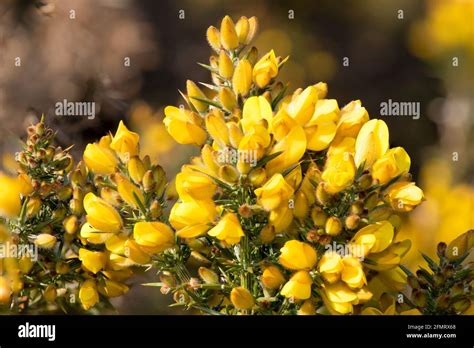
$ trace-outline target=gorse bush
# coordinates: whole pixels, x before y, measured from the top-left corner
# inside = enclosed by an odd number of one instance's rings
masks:
[[[4,259],[0,281],[0,301],[6,310],[61,308],[65,310],[100,310],[109,305],[108,298],[125,294],[128,289],[127,281],[135,272],[155,267],[160,281],[145,285],[158,286],[163,294],[172,293],[177,305],[212,314],[459,314],[472,310],[472,265],[467,257],[474,240],[469,232],[449,246],[438,245],[439,263],[426,257],[429,267],[414,274],[400,264],[411,245],[410,239],[397,239],[403,216],[424,201],[423,191],[411,181],[409,156],[402,147],[389,148],[389,129],[383,120],[371,119],[359,99],[340,108],[337,100],[327,98],[327,85],[322,82],[288,93],[288,85],[277,78],[288,59],[277,56],[273,50],[260,57],[257,48],[249,46],[257,30],[257,19],[241,17],[236,24],[226,15],[219,29],[210,26],[206,37],[214,52],[208,64],[200,64],[210,71],[212,83],[186,82],[186,93],[182,95],[187,106],[166,106],[164,123],[170,135],[180,144],[191,144],[200,148],[200,154],[182,167],[174,180],[178,199],[164,215],[167,181],[162,167],[139,155],[139,137],[121,122],[114,136],[108,135],[86,147],[82,161],[75,166],[68,152],[53,145],[54,132],[46,128],[43,121],[31,128],[25,150],[18,155],[20,174],[16,179],[1,175],[0,210],[3,216],[3,238],[19,245],[34,243],[40,247],[37,263],[26,257]]]

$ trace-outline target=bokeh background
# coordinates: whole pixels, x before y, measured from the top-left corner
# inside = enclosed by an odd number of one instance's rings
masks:
[[[413,240],[413,247],[405,261],[412,269],[422,262],[419,251],[432,255],[437,242],[451,240],[474,225],[474,0],[313,0],[309,1],[243,0],[181,0],[177,1],[133,0],[1,0],[0,5],[0,164],[3,170],[15,171],[13,154],[18,148],[26,126],[45,112],[49,124],[58,131],[58,141],[65,146],[75,143],[76,156],[80,156],[85,144],[116,128],[121,119],[141,135],[142,151],[162,163],[171,179],[195,151],[192,147],[177,145],[167,134],[161,122],[165,105],[181,104],[178,89],[184,89],[186,79],[208,82],[211,76],[195,62],[207,63],[210,53],[205,37],[208,25],[218,26],[223,15],[229,14],[236,20],[242,15],[259,17],[260,31],[254,43],[262,54],[273,48],[278,55],[291,57],[281,74],[281,81],[290,81],[290,90],[323,81],[329,84],[329,98],[336,98],[341,106],[352,100],[361,99],[372,118],[380,116],[380,102],[392,101],[420,102],[420,118],[388,116],[382,117],[389,125],[391,146],[404,146],[411,156],[413,177],[425,191],[427,200],[411,214],[399,236]],[[157,288],[140,286],[142,282],[156,281],[152,272],[135,279],[131,292],[115,302],[119,313],[154,314],[182,313],[167,307],[170,299],[160,294]],[[54,114],[54,105],[63,100],[95,102],[97,115],[93,121],[83,117],[59,117]],[[349,66],[343,66],[344,57],[349,58]],[[130,67],[123,64],[126,58],[130,58]]]

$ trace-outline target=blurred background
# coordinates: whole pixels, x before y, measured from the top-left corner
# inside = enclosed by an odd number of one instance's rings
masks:
[[[116,128],[121,119],[141,135],[142,151],[161,163],[171,179],[195,150],[187,146],[178,146],[167,134],[161,122],[165,105],[181,105],[178,89],[184,90],[186,80],[210,82],[210,75],[195,62],[207,63],[211,52],[204,36],[208,25],[219,26],[220,19],[228,13],[236,20],[242,15],[259,17],[260,29],[254,44],[262,55],[273,48],[278,56],[291,56],[280,75],[282,81],[289,81],[291,90],[321,81],[329,83],[329,98],[337,99],[341,107],[352,100],[360,99],[372,118],[380,117],[389,124],[391,146],[403,146],[411,156],[413,177],[426,193],[427,200],[409,216],[398,238],[411,238],[414,244],[405,262],[412,268],[422,263],[418,249],[432,256],[437,242],[451,240],[474,225],[474,0],[314,0],[310,1],[242,0],[157,1],[152,0],[1,0],[0,5],[0,139],[1,168],[7,171],[15,171],[14,156],[26,126],[45,112],[49,125],[58,130],[58,141],[65,146],[75,143],[76,156],[80,156],[85,144]],[[154,314],[183,313],[167,307],[170,299],[160,294],[158,289],[140,286],[142,282],[156,281],[152,273],[137,279],[129,294],[115,302],[119,313]],[[64,101],[94,101],[97,116],[91,121],[87,117],[55,116],[55,103]],[[408,116],[380,116],[380,103],[389,101],[420,102],[420,118],[416,120]]]

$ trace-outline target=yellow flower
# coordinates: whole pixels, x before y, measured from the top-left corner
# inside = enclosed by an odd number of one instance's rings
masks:
[[[198,200],[205,200],[210,199],[214,196],[217,187],[215,183],[206,175],[197,171],[193,170],[192,166],[184,166],[182,171],[176,177],[176,187],[179,197],[183,200],[193,199]]]
[[[351,153],[336,153],[328,158],[325,165],[325,169],[322,174],[322,178],[325,184],[324,187],[325,190],[330,193],[336,193],[341,191],[348,187],[353,181],[355,174],[356,169],[354,163]]]
[[[215,237],[220,240],[228,244],[232,245],[237,244],[244,235],[245,235],[243,231],[239,221],[237,217],[234,213],[228,213],[223,216],[215,227],[208,231],[208,235]]]
[[[280,250],[281,254],[279,258],[279,263],[288,269],[295,270],[309,270],[313,268],[316,264],[317,258],[316,252],[312,246],[306,243],[295,240],[291,240],[286,242]]]
[[[239,39],[236,31],[235,26],[232,20],[229,16],[225,16],[221,22],[220,33],[220,40],[223,47],[227,50],[232,50],[238,47],[239,43]]]
[[[341,278],[349,287],[354,288],[360,288],[367,283],[364,271],[363,270],[362,265],[359,259],[355,257],[347,255],[342,260],[343,265],[343,269],[341,274]]]
[[[45,233],[38,235],[35,240],[34,243],[39,247],[47,249],[52,249],[55,245],[57,241],[57,239],[55,236]]]
[[[269,176],[285,170],[298,163],[305,153],[306,147],[306,139],[303,127],[297,126],[288,133],[286,137],[281,140],[274,146],[270,152],[270,154],[281,152],[279,155],[267,163],[266,168]]]
[[[361,253],[364,255],[354,255],[361,257],[366,255],[369,253],[378,253],[384,250],[392,243],[394,236],[394,229],[391,223],[387,221],[382,221],[374,224],[368,225],[359,230],[354,236],[352,240],[353,245],[357,246],[358,248],[354,250],[353,254]]]
[[[356,140],[355,149],[355,155],[354,157],[356,166],[358,167],[364,163],[364,168],[369,168],[380,158],[387,152],[389,145],[389,133],[387,125],[383,120],[373,119],[364,124],[361,128]]]
[[[106,252],[91,251],[83,248],[79,249],[79,260],[81,260],[84,268],[93,273],[96,274],[100,271],[105,268],[108,256]]]
[[[371,170],[373,178],[379,181],[380,184],[384,184],[397,176],[408,172],[410,168],[411,161],[409,156],[406,152],[402,147],[397,147],[387,151],[383,156],[374,163]]]
[[[101,146],[99,143],[92,143],[87,145],[83,156],[85,163],[89,170],[90,170],[96,174],[105,175],[109,175],[115,172],[118,162],[118,161],[113,151],[108,147]]]
[[[138,146],[139,140],[139,135],[129,130],[121,120],[120,122],[117,131],[110,144],[110,148],[114,150],[119,154],[123,160],[127,160],[134,156],[138,155],[139,150]]]
[[[266,120],[270,124],[273,116],[272,111],[271,105],[265,97],[261,96],[255,96],[247,99],[245,102],[243,107],[241,123],[244,133],[248,132],[251,128],[260,123],[261,120]]]
[[[264,286],[269,289],[276,289],[280,287],[285,281],[285,279],[282,273],[278,267],[273,265],[266,267],[263,272],[261,278],[261,280]]]
[[[380,271],[384,271],[392,269],[398,266],[403,256],[408,252],[411,247],[411,242],[408,238],[406,240],[392,244],[382,252],[370,254],[368,258],[372,262],[367,263],[366,267],[375,270]]]
[[[283,203],[288,203],[288,199],[293,195],[294,191],[292,187],[287,183],[281,174],[274,174],[271,179],[266,182],[264,186],[255,190],[255,194],[257,198],[257,202],[265,209],[268,211],[275,209]]]
[[[404,212],[408,212],[412,210],[424,200],[424,196],[423,191],[412,182],[397,182],[389,187],[387,191],[389,201],[392,208],[397,211]]]
[[[311,118],[314,112],[317,100],[318,100],[318,93],[317,89],[313,86],[309,86],[293,99],[288,105],[286,110],[290,116],[296,120],[299,125],[304,126]]]
[[[311,298],[311,293],[312,279],[307,271],[298,271],[291,277],[289,281],[285,284],[280,292],[284,297],[290,298],[291,297],[298,300],[303,300]]]
[[[322,297],[325,304],[329,311],[335,314],[345,314],[352,313],[353,309],[353,302],[358,300],[357,294],[353,291],[345,284],[342,282],[338,282],[333,284],[326,284],[324,287],[324,293]]]
[[[317,101],[314,113],[313,113],[312,117],[305,127],[305,132],[307,140],[307,147],[309,150],[320,151],[326,149],[335,137],[337,127],[336,123],[338,118],[339,108],[336,100],[332,99],[323,99]]]
[[[275,140],[279,141],[286,137],[289,132],[293,129],[299,125],[296,120],[289,116],[285,109],[286,108],[281,108],[273,118],[271,121],[271,130]]]
[[[107,279],[105,277],[104,281],[98,284],[98,291],[105,296],[109,298],[117,297],[122,295],[128,292],[129,288],[129,287],[122,283],[113,280]]]
[[[242,153],[247,152],[249,158],[254,157],[252,158],[260,159],[265,153],[266,148],[269,146],[271,140],[270,135],[268,131],[264,126],[260,125],[254,125],[250,130],[246,132],[239,144],[238,150]]]
[[[194,99],[194,97],[201,99],[207,99],[206,95],[202,92],[200,88],[192,81],[191,80],[187,80],[186,84],[187,90],[187,94],[189,98],[190,103],[195,107],[198,112],[203,112],[207,110],[209,105],[197,99]]]
[[[245,309],[243,310],[251,309],[255,303],[254,299],[252,295],[249,290],[243,287],[237,287],[232,289],[230,296],[231,301],[235,308],[240,309]]]
[[[121,216],[119,214],[112,206],[102,199],[98,197],[91,192],[89,192],[84,199],[84,208],[87,214],[87,222],[99,231],[109,232],[114,233],[120,231],[123,225]]]
[[[169,219],[170,223],[177,231],[177,236],[184,238],[194,238],[205,234],[209,230],[214,219],[217,213],[216,205],[210,200],[194,201],[196,200],[187,200],[185,201],[176,203],[171,210]]]
[[[21,208],[20,189],[18,180],[10,177],[0,172],[0,186],[2,191],[0,195],[0,215],[7,217],[14,217],[19,215]]]
[[[326,252],[321,258],[318,265],[318,269],[324,279],[330,283],[333,283],[339,280],[344,267],[341,256],[335,252]]]
[[[369,116],[366,109],[361,106],[361,100],[351,102],[342,108],[337,128],[336,138],[341,139],[347,137],[356,138],[361,128],[365,123],[369,121]]]
[[[122,175],[118,174],[116,177],[117,186],[117,190],[123,200],[130,206],[135,208],[139,208],[139,204],[144,205],[145,201],[143,194],[139,187],[132,183],[126,178]]]
[[[173,232],[170,227],[163,223],[159,222],[139,222],[134,225],[133,231],[133,235],[136,242],[142,247],[144,247],[148,250],[154,252],[160,252],[174,245],[174,236]]]
[[[253,69],[253,79],[256,84],[259,88],[263,88],[267,86],[271,79],[277,76],[278,72],[278,62],[276,58],[275,54],[273,50],[271,50],[258,61],[255,65]]]
[[[280,206],[270,211],[269,220],[270,225],[274,227],[276,233],[280,233],[286,230],[289,226],[293,220],[293,211],[289,207],[288,203],[283,202]]]
[[[247,59],[240,59],[235,69],[232,79],[232,86],[234,91],[236,95],[246,96],[248,93],[252,84],[252,67],[250,63]]]
[[[204,129],[201,128],[200,124],[201,120],[198,115],[188,110],[182,109],[172,106],[167,106],[164,111],[166,116],[163,121],[170,135],[180,144],[193,144],[199,146],[203,144],[207,139],[207,135]]]
[[[88,223],[84,223],[81,228],[80,235],[83,238],[87,239],[88,242],[92,244],[101,244],[105,242],[112,236],[113,236],[113,233],[104,233],[100,231],[97,231],[93,226]]]
[[[148,263],[150,260],[150,255],[143,250],[134,240],[130,239],[128,239],[124,244],[124,253],[126,257],[134,263],[141,265]]]
[[[81,286],[79,293],[79,297],[81,302],[84,309],[87,310],[94,306],[99,300],[99,296],[97,291],[97,287],[95,281],[91,279],[87,279]]]

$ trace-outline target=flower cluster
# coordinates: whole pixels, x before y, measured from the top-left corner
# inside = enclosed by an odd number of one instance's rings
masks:
[[[1,174],[0,179],[3,194],[0,198],[2,257],[0,284],[0,302],[4,308],[16,311],[40,311],[61,309],[66,312],[79,312],[93,307],[104,308],[110,305],[108,299],[127,293],[128,287],[124,282],[133,274],[131,266],[147,264],[152,254],[174,244],[174,235],[168,226],[160,222],[165,184],[164,172],[160,166],[151,165],[149,159],[138,158],[138,136],[130,131],[121,123],[115,135],[103,137],[100,142],[88,145],[84,154],[84,161],[74,165],[68,149],[64,150],[54,144],[54,131],[46,127],[43,120],[28,129],[28,138],[23,151],[17,154],[20,174],[15,178]]]
[[[83,266],[89,271],[88,278],[81,288],[83,306],[87,308],[94,306],[98,300],[98,292],[110,297],[120,296],[129,290],[125,282],[132,274],[133,267],[149,265],[152,255],[173,246],[175,237],[170,227],[161,221],[162,215],[163,198],[166,186],[166,180],[163,168],[151,162],[149,156],[139,157],[139,135],[130,131],[121,121],[116,134],[104,136],[98,142],[87,145],[83,156],[86,172],[74,171],[77,185],[83,188],[83,206],[85,218],[80,229],[80,238],[83,244],[91,246],[92,250],[81,248],[78,254]],[[104,291],[100,291],[103,283]]]
[[[276,79],[286,60],[271,51],[259,58],[257,48],[247,46],[257,30],[256,18],[241,17],[236,24],[227,16],[222,21],[220,29],[211,26],[207,32],[208,41],[215,52],[206,68],[211,71],[213,84],[202,83],[203,88],[188,80],[185,99],[190,109],[168,106],[165,110],[165,124],[170,134],[181,144],[193,144],[201,147],[201,155],[184,166],[175,179],[179,200],[172,208],[169,219],[180,241],[184,241],[189,249],[189,257],[203,264],[198,273],[201,279],[191,278],[191,286],[173,285],[186,293],[184,304],[229,313],[306,313],[327,312],[343,314],[357,312],[377,292],[378,296],[391,290],[400,290],[397,281],[404,276],[397,267],[410,246],[409,239],[395,244],[394,239],[401,222],[400,214],[410,211],[423,201],[423,192],[409,179],[410,158],[402,147],[389,148],[389,134],[387,126],[382,120],[370,119],[367,111],[357,99],[340,109],[336,100],[327,98],[326,83],[318,83],[288,94],[285,85]],[[382,277],[390,279],[395,288],[372,290],[370,285]]]

